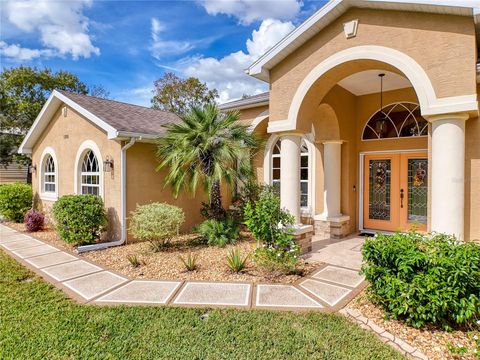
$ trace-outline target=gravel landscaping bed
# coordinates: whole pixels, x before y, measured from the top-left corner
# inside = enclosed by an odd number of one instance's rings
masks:
[[[223,248],[212,246],[208,246],[195,242],[196,235],[185,235],[177,238],[172,246],[162,251],[155,253],[150,250],[148,242],[136,242],[103,250],[95,251],[82,254],[80,256],[109,268],[133,279],[197,280],[214,281],[229,281],[263,283],[293,283],[316,270],[321,264],[317,262],[308,262],[300,260],[296,274],[286,275],[268,272],[257,267],[250,259],[245,270],[237,274],[231,272],[226,265],[226,257],[231,249],[238,248],[243,256],[252,252],[256,246],[256,242],[248,237],[234,245],[228,245]],[[27,234],[47,242],[63,250],[74,253],[74,247],[62,241],[53,230],[46,230]],[[179,256],[185,257],[190,253],[195,256],[198,268],[194,271],[186,271],[185,266]],[[133,255],[144,264],[134,268],[127,258]],[[8,222],[4,224],[25,233],[24,225]]]
[[[476,346],[473,337],[480,336],[479,332],[460,331],[458,330],[449,332],[437,327],[427,327],[423,329],[417,329],[410,327],[399,321],[391,319],[387,319],[384,311],[380,307],[373,304],[369,301],[364,291],[348,304],[346,308],[355,309],[360,312],[363,316],[374,321],[377,325],[382,327],[387,331],[421,350],[429,359],[434,360],[456,359],[469,360],[479,359],[480,355],[476,353]]]

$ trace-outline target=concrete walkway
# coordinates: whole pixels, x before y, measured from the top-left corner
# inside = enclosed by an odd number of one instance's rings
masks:
[[[359,265],[357,260],[362,240],[349,239],[342,248],[339,242],[330,244],[315,244],[316,249],[306,256],[316,260],[320,259],[326,265],[309,277],[303,278],[297,283],[289,285],[194,281],[140,280],[131,280],[104,267],[58,249],[39,240],[18,232],[0,224],[0,245],[8,254],[57,287],[62,289],[74,299],[82,303],[107,304],[126,304],[167,305],[197,307],[227,307],[296,310],[311,310],[336,311],[342,308],[365,287],[364,278],[358,274]]]

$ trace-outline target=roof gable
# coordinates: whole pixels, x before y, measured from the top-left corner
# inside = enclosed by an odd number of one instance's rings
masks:
[[[480,22],[479,9],[474,7],[474,2],[470,1],[454,0],[342,0],[330,0],[327,4],[306,20],[263,55],[246,70],[246,73],[261,80],[269,82],[269,70],[279,63],[314,36],[333,22],[351,8],[365,8],[385,10],[390,10],[411,11],[442,14],[448,14],[462,16],[473,16],[476,22]]]

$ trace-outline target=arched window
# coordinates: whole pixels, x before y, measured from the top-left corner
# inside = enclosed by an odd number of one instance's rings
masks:
[[[305,139],[302,139],[301,145],[300,158],[300,204],[302,208],[307,208],[309,205],[309,181],[310,177],[309,162],[309,150]],[[271,176],[271,183],[280,193],[281,180],[280,182],[281,162],[280,152],[281,148],[281,141],[279,138],[274,145],[271,154],[272,159]]]
[[[362,140],[369,140],[391,138],[398,138],[411,137],[426,136],[428,132],[428,123],[421,115],[419,105],[407,102],[391,104],[378,111],[370,118],[365,127],[362,136]]]
[[[83,158],[81,167],[80,182],[80,186],[81,194],[87,194],[100,195],[100,169],[97,157],[95,155],[92,150],[87,150]]]
[[[56,181],[55,162],[51,154],[47,154],[44,159],[43,164],[42,170],[43,172],[42,176],[43,184],[43,193],[49,193],[54,194],[56,191]]]

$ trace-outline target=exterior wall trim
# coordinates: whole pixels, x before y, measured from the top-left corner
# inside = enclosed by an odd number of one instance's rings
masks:
[[[50,147],[45,147],[42,153],[38,167],[38,193],[41,200],[52,201],[56,201],[58,198],[59,176],[58,177],[59,170],[58,172],[59,164],[54,149]],[[43,167],[45,158],[48,155],[52,156],[55,164],[55,193],[50,193],[44,192],[44,171]]]
[[[269,116],[269,109],[267,109],[257,116],[248,128],[249,132],[253,132],[257,126]]]
[[[80,177],[81,170],[80,170],[82,158],[86,151],[87,150],[92,150],[96,157],[99,163],[100,177],[100,197],[104,200],[104,181],[103,160],[100,149],[96,143],[92,140],[85,140],[79,147],[77,151],[75,162],[74,171],[74,185],[73,194],[81,194],[79,177]]]
[[[334,54],[329,57],[316,66],[303,80],[297,89],[289,109],[288,119],[269,123],[268,132],[290,131],[296,129],[297,118],[300,107],[305,96],[313,84],[322,76],[330,70],[341,64],[351,61],[358,60],[373,60],[383,62],[391,65],[397,68],[406,76],[413,86],[419,101],[422,115],[425,116],[445,113],[462,112],[473,112],[478,113],[478,108],[477,95],[475,94],[442,98],[437,98],[433,87],[429,78],[424,70],[414,59],[400,51],[390,48],[382,46],[370,45],[364,45],[349,48]]]

